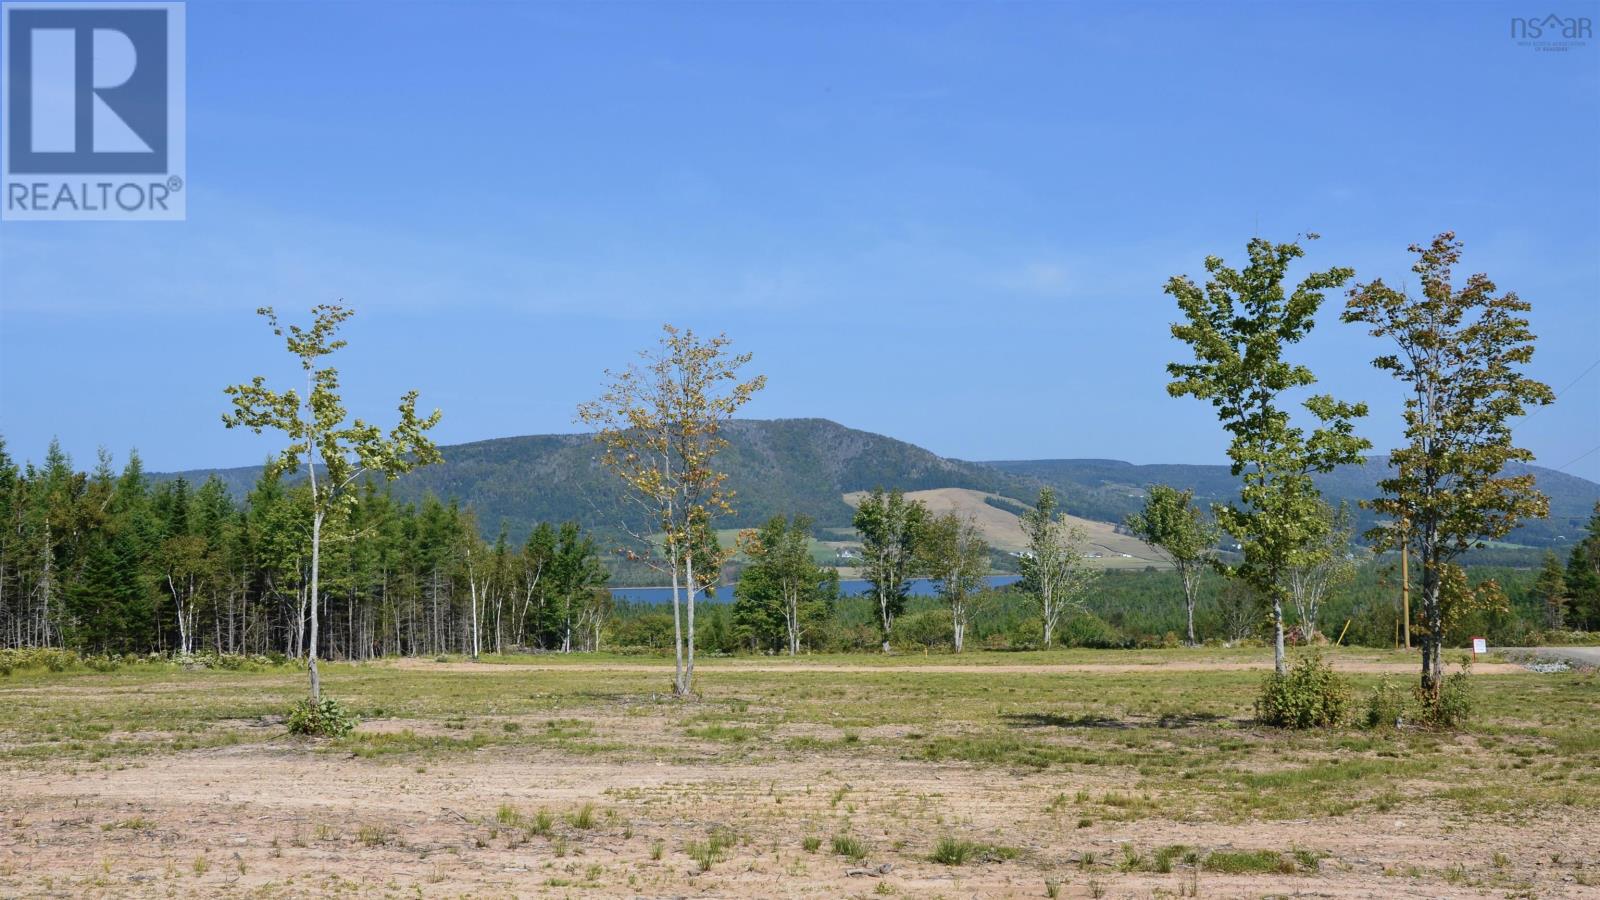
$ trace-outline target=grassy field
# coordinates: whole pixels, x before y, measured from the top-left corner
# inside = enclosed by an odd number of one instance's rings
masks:
[[[1600,894],[1600,685],[1593,674],[1532,674],[1510,666],[1479,666],[1477,723],[1467,733],[1275,732],[1249,722],[1265,650],[1152,650],[911,657],[851,656],[703,661],[696,700],[667,699],[670,665],[658,659],[596,656],[424,660],[326,667],[326,690],[352,704],[364,722],[351,737],[323,742],[287,737],[280,716],[304,688],[299,670],[191,671],[161,663],[109,672],[20,670],[0,681],[0,896],[905,896],[909,897],[1392,896],[1592,897]],[[1333,659],[1364,695],[1385,670],[1410,672],[1414,658],[1380,651],[1341,651]]]
[[[933,516],[953,513],[974,523],[991,547],[1003,551],[1019,551],[1027,548],[1028,540],[1016,509],[1024,508],[1005,498],[975,490],[954,487],[907,492],[906,497],[924,504]],[[1066,519],[1083,532],[1089,565],[1094,568],[1118,569],[1171,568],[1166,556],[1130,535],[1120,534],[1112,523],[1092,520],[1066,515]],[[857,506],[867,492],[858,491],[844,495],[845,502]],[[1007,505],[1007,509],[997,508],[986,500],[995,500]]]

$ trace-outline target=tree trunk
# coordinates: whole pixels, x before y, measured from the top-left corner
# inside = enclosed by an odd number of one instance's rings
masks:
[[[1279,676],[1287,675],[1287,665],[1286,661],[1283,607],[1283,599],[1280,591],[1273,591],[1274,656],[1275,670]]]
[[[1182,574],[1182,578],[1185,592],[1187,628],[1187,644],[1192,647],[1198,645],[1194,625],[1194,614],[1196,605],[1197,583],[1198,573],[1192,571],[1186,567]]]
[[[674,694],[680,696],[684,694],[683,656],[684,646],[683,642],[678,561],[675,546],[669,554],[671,573],[674,632],[675,667],[673,684]]]
[[[479,585],[474,573],[469,572],[469,584],[471,612],[470,619],[472,632],[470,646],[472,658],[477,659],[480,654],[480,631],[478,619],[479,593]]]
[[[318,603],[320,552],[320,537],[324,514],[317,512],[313,518],[311,575],[309,601],[310,623],[308,654],[310,687],[309,695],[313,704],[320,702],[320,676],[318,666],[318,630],[319,626]]]
[[[788,634],[788,643],[789,655],[794,656],[798,655],[799,641],[798,600],[796,593],[791,590],[788,594],[786,604],[786,622]]]
[[[1443,681],[1441,583],[1438,560],[1435,552],[1430,546],[1422,549],[1422,592],[1425,633],[1421,642],[1422,654],[1422,668],[1421,687],[1424,694],[1431,699],[1437,700]]]
[[[884,588],[880,586],[879,591],[881,625],[882,629],[882,653],[887,654],[891,653],[890,642],[890,635],[892,624],[892,619],[888,606],[888,600]]]
[[[1044,646],[1047,650],[1053,646],[1053,633],[1055,629],[1058,612],[1055,607],[1050,587],[1046,586],[1041,588],[1041,595],[1043,626],[1043,636]]]
[[[694,573],[693,552],[684,555],[687,587],[686,646],[685,662],[681,684],[678,688],[679,696],[688,696],[692,688],[695,648],[696,583]]]

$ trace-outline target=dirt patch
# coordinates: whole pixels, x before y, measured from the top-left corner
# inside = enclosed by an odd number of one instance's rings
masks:
[[[0,788],[0,893],[19,896],[349,895],[839,897],[872,895],[878,889],[915,897],[1040,897],[1053,881],[1063,897],[1182,895],[1198,886],[1201,896],[1435,897],[1484,895],[1485,884],[1522,886],[1542,897],[1595,896],[1569,869],[1600,852],[1592,833],[1563,811],[1533,810],[1522,826],[1400,811],[1301,821],[1227,823],[1193,821],[1181,804],[1135,821],[1079,817],[1065,798],[1138,792],[1137,776],[1111,771],[1049,771],[1022,775],[992,768],[863,754],[817,753],[733,764],[696,762],[689,741],[678,759],[594,761],[528,748],[500,748],[429,759],[365,760],[286,740],[64,772],[14,772]],[[1203,855],[1218,851],[1281,850],[1288,872],[1232,874],[1169,859],[1169,871],[1152,871],[1158,848],[1181,844]],[[941,836],[1000,848],[961,867],[934,863],[928,856]],[[837,834],[860,842],[860,860],[833,853]],[[696,858],[716,834],[726,839],[705,870]],[[606,730],[629,728],[626,716],[605,721]],[[1313,865],[1295,870],[1296,849]],[[638,723],[656,739],[660,722]]]

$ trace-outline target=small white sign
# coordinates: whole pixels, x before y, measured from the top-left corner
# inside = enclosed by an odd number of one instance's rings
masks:
[[[1480,637],[1472,638],[1472,650],[1475,655],[1487,654],[1487,644],[1486,639]]]

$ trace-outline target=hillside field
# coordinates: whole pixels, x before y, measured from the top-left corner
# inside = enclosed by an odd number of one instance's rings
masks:
[[[304,689],[303,672],[288,665],[226,672],[147,662],[108,672],[20,670],[0,679],[0,895],[73,897],[511,897],[518,896],[915,897],[1594,897],[1600,890],[1600,841],[1592,826],[1600,801],[1600,685],[1592,673],[1536,674],[1503,663],[1478,666],[1479,718],[1467,732],[1276,731],[1251,724],[1251,700],[1270,658],[1264,650],[986,652],[934,658],[818,657],[703,661],[696,698],[668,700],[669,662],[600,655],[326,665],[326,690],[352,704],[364,721],[350,737],[319,742],[287,737],[280,715]],[[1334,661],[1364,697],[1384,672],[1410,681],[1416,658],[1390,652],[1336,651]]]
[[[993,548],[1007,552],[1021,551],[1028,546],[1017,509],[1021,508],[1016,502],[992,493],[960,488],[940,488],[908,492],[905,497],[924,503],[933,515],[943,515],[951,512],[973,521]],[[1086,538],[1084,551],[1091,566],[1102,568],[1171,568],[1170,563],[1155,549],[1131,536],[1119,533],[1113,524],[1067,515],[1066,519],[1084,531]],[[844,500],[854,508],[866,492],[853,492],[844,495]]]

